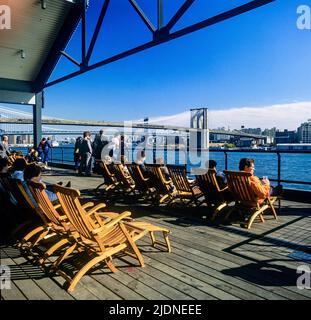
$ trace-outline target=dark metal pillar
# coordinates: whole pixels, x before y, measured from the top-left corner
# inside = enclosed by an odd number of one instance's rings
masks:
[[[44,101],[43,92],[41,92],[36,94],[35,99],[35,105],[33,105],[33,128],[34,142],[34,146],[37,147],[42,138],[42,109],[44,106]]]
[[[278,162],[278,176],[277,178],[278,182],[278,186],[282,185],[281,184],[281,180],[280,182],[281,178],[281,156],[279,152],[277,152]]]
[[[158,30],[159,30],[163,27],[164,21],[163,4],[163,0],[158,0]]]

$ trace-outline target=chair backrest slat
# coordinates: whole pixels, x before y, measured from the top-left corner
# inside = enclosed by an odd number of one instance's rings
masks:
[[[127,164],[128,169],[135,183],[135,186],[138,190],[143,192],[148,191],[149,187],[147,182],[144,177],[139,166],[140,165],[133,163],[135,164]]]
[[[92,223],[92,219],[89,219],[86,214],[80,203],[79,199],[80,193],[78,190],[64,187],[56,185],[54,189],[64,212],[70,222],[76,230],[83,238],[94,241],[95,239],[92,233],[92,231],[95,227],[94,223]]]
[[[257,200],[256,196],[254,192],[251,187],[251,183],[250,180],[251,174],[249,173],[244,172],[240,171],[233,171],[225,170],[224,172],[227,178],[228,183],[228,187],[230,191],[234,196],[236,200],[243,202],[256,202]]]
[[[50,222],[57,226],[62,226],[61,222],[60,221],[60,216],[49,199],[45,191],[45,186],[41,183],[37,183],[30,181],[27,184],[34,198],[37,202],[38,206]]]
[[[166,180],[161,169],[161,167],[164,167],[160,164],[145,164],[146,168],[149,173],[149,176],[150,180],[149,185],[153,187],[157,190],[158,193],[163,194],[167,194],[169,191],[169,189],[165,183]]]
[[[221,202],[224,198],[218,183],[216,174],[217,174],[216,170],[212,169],[208,169],[208,170],[201,174],[197,174],[196,176],[196,180],[198,185],[200,189],[203,193],[206,199],[207,200],[213,202],[221,200]]]
[[[192,193],[192,189],[188,180],[186,173],[186,165],[180,166],[171,165],[167,165],[168,170],[171,178],[178,192],[188,192]]]
[[[110,170],[107,164],[106,164],[101,160],[96,160],[97,163],[99,167],[100,171],[100,172],[103,176],[106,184],[111,184],[115,183],[115,180],[114,175]]]

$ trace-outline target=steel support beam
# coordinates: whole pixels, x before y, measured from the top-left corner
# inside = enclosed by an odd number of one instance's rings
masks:
[[[150,31],[154,34],[156,30],[156,29],[152,23],[148,18],[143,11],[139,6],[135,0],[129,0],[131,4],[135,10],[137,14],[138,14],[145,24]]]
[[[110,0],[105,0],[104,4],[103,4],[101,12],[93,35],[87,52],[86,59],[87,63],[89,63],[89,61],[92,55],[100,30],[105,16],[107,11]]]
[[[42,109],[44,106],[44,97],[43,92],[42,92],[35,94],[35,103],[33,106],[33,127],[34,143],[34,147],[38,146],[39,142],[41,141],[42,135]]]
[[[184,28],[173,33],[169,33],[165,25],[155,32],[153,40],[137,47],[123,52],[94,64],[86,67],[79,71],[72,73],[46,84],[45,87],[49,87],[87,72],[124,58],[155,46],[183,36],[207,27],[229,19],[267,4],[274,2],[276,0],[254,0],[225,12],[192,25]],[[179,18],[183,13],[184,9],[180,8],[180,9],[175,16],[169,23],[169,27],[174,25],[175,21],[177,22]],[[162,8],[161,0],[158,0],[158,18],[159,28],[161,25],[161,19],[163,24],[163,18],[160,17]],[[186,8],[190,6],[190,2],[187,2]]]

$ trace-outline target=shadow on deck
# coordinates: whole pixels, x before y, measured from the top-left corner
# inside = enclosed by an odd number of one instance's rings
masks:
[[[82,279],[73,293],[69,294],[63,288],[64,280],[57,276],[49,277],[41,267],[31,264],[18,250],[7,244],[0,246],[1,264],[9,266],[11,271],[11,290],[1,290],[1,298],[5,300],[18,299],[60,299],[64,300],[83,299],[117,300],[122,299],[131,300],[135,299],[184,300],[198,299],[203,300],[223,299],[228,300],[267,300],[307,300],[311,298],[311,291],[307,289],[301,290],[297,288],[297,266],[311,264],[310,244],[311,220],[311,210],[310,205],[283,200],[281,213],[277,221],[268,215],[265,223],[255,223],[251,230],[243,229],[238,225],[211,224],[208,219],[201,219],[207,215],[206,208],[156,207],[119,202],[110,205],[108,210],[120,212],[130,210],[135,218],[163,226],[171,230],[172,253],[162,252],[151,247],[146,237],[138,243],[145,259],[146,268],[138,268],[130,257],[115,260],[119,272],[112,274],[108,268],[99,266]],[[54,183],[60,180],[72,182],[72,187],[80,189],[85,197],[99,200],[93,192],[94,188],[102,181],[100,177],[80,177],[61,170],[54,170],[43,178],[47,182]]]

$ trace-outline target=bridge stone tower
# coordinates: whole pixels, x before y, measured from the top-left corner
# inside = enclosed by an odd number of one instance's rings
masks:
[[[191,127],[190,133],[189,148],[191,149],[195,149],[199,150],[204,149],[208,149],[209,140],[208,121],[208,109],[206,108],[196,108],[194,109],[190,109],[191,114],[190,121],[190,129]]]

